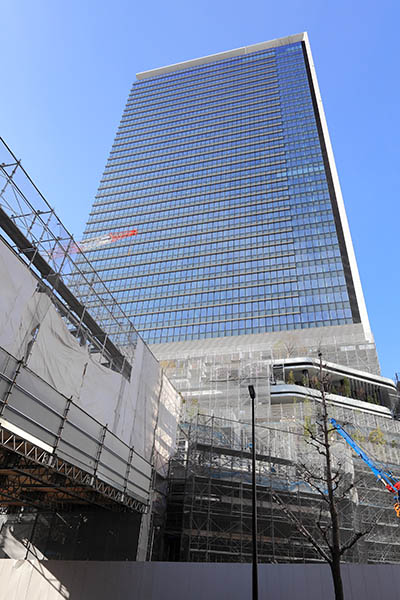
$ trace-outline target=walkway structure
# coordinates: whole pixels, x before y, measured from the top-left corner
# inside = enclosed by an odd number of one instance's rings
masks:
[[[174,448],[180,399],[159,365],[82,252],[70,252],[76,243],[5,143],[0,142],[0,281],[0,504],[9,515],[21,510],[34,512],[108,509],[139,514],[148,512],[151,502],[151,483],[154,475],[166,476],[168,460]],[[98,313],[89,311],[82,299],[85,295],[97,298],[98,311],[109,320],[111,333],[107,335],[96,321]],[[3,524],[0,543],[3,549],[10,530]],[[80,301],[73,291],[80,290]]]

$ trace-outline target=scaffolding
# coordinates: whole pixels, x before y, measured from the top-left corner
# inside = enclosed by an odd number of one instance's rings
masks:
[[[40,556],[63,558],[136,560],[139,537],[146,544],[145,523],[152,504],[151,484],[153,479],[166,477],[169,458],[174,448],[180,397],[167,379],[160,366],[87,258],[6,144],[0,139],[0,276],[2,283],[0,337],[0,554],[16,558]],[[122,236],[112,241],[118,245]]]
[[[328,396],[329,415],[350,426],[350,431],[374,458],[388,466],[400,476],[400,423],[391,417],[398,404],[398,395],[393,383],[365,370],[359,371],[334,362],[339,356],[339,344],[305,347],[287,339],[284,343],[262,347],[257,344],[239,347],[233,343],[230,350],[207,352],[207,340],[196,354],[162,360],[165,370],[184,398],[177,455],[171,460],[167,516],[164,540],[165,548],[163,558],[167,560],[245,562],[251,560],[251,479],[250,430],[251,414],[248,384],[252,384],[256,392],[256,430],[259,557],[262,562],[295,562],[320,561],[320,556],[296,529],[279,503],[277,497],[318,537],[315,522],[321,507],[321,499],[305,480],[302,463],[316,474],[323,474],[323,460],[310,446],[305,431],[316,423],[320,414],[321,400],[316,384],[318,365],[315,359],[319,351],[324,350],[324,371],[331,379],[331,392]],[[369,471],[361,460],[353,456],[342,440],[337,440],[332,448],[335,463],[343,472],[344,479],[354,483],[354,490],[340,505],[342,537],[345,542],[355,530],[372,529],[345,557],[346,561],[398,562],[398,525],[391,496]],[[327,524],[329,516],[323,510],[320,519]],[[348,352],[359,352],[354,346]],[[367,358],[361,349],[360,358]]]
[[[76,254],[71,251],[78,246],[77,242],[64,226],[60,219],[36,186],[6,143],[0,137],[0,226],[8,242],[26,263],[30,269],[37,273],[52,296],[53,301],[74,336],[85,341],[90,347],[90,351],[100,355],[102,362],[129,378],[138,336],[133,325],[83,252]],[[98,324],[99,320],[107,324],[107,333]]]
[[[318,329],[314,330],[311,328],[302,332],[302,340],[299,339],[298,332],[289,332],[283,335],[281,340],[274,343],[271,347],[271,355],[273,359],[277,361],[294,357],[306,357],[317,358],[319,353],[322,352],[325,362],[331,362],[336,364],[345,365],[372,374],[380,374],[379,365],[375,345],[366,341],[360,331],[353,331],[350,335],[347,329],[344,339],[334,334],[329,334],[325,330],[323,335],[318,338]],[[336,328],[332,327],[333,332]]]
[[[198,413],[191,421],[181,424],[178,454],[171,461],[164,559],[194,562],[251,562],[251,478],[250,425]],[[305,424],[318,418],[319,403],[311,402],[274,406],[273,425],[256,426],[258,549],[260,562],[319,562],[321,557],[295,527],[283,508],[282,503],[323,544],[315,521],[325,526],[329,521],[327,509],[319,494],[307,483],[301,465],[305,463],[315,474],[323,471],[322,458],[309,446]],[[348,540],[355,530],[369,531],[344,557],[344,562],[400,562],[400,534],[391,496],[366,467],[361,459],[354,457],[344,443],[337,439],[332,445],[333,457],[346,479],[355,485],[350,494],[338,503],[342,541]],[[400,428],[398,422],[365,414],[362,419],[347,410],[330,405],[329,412],[346,423],[352,416],[356,435],[363,431],[364,445],[368,452],[400,474]]]

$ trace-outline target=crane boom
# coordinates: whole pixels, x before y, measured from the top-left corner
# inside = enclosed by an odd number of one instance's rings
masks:
[[[371,470],[376,476],[378,479],[383,478],[388,485],[393,485],[391,476],[382,469],[377,466],[368,456],[357,444],[353,439],[343,428],[335,419],[331,418],[330,421],[335,428],[338,432],[353,449],[364,462],[368,465]]]
[[[50,258],[55,259],[64,256],[65,252],[70,255],[100,248],[105,245],[108,245],[121,240],[127,238],[137,235],[137,229],[123,231],[114,233],[110,232],[103,235],[87,239],[77,243],[72,243],[67,250],[59,246],[49,253]]]
[[[398,517],[400,517],[400,482],[392,476],[392,474],[379,467],[360,447],[335,419],[331,418],[330,421],[333,426],[336,430],[345,440],[356,453],[367,465],[374,474],[386,487],[391,492],[397,494],[398,498],[394,507]]]

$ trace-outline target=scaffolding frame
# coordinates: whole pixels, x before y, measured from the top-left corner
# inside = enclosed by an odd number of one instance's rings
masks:
[[[23,507],[40,510],[92,505],[112,510],[145,513],[149,510],[147,485],[151,478],[151,464],[75,403],[41,380],[36,397],[23,381],[29,381],[35,390],[36,375],[26,367],[26,358],[18,360],[0,348],[0,382],[2,389],[0,400],[0,504],[9,507]],[[10,252],[16,252],[37,280],[37,290],[47,294],[72,335],[92,354],[98,354],[96,361],[129,379],[139,335],[84,253],[76,254],[77,244],[4,140],[0,137],[0,228],[3,234],[2,242],[10,247]],[[79,438],[82,447],[74,447],[71,426]],[[100,317],[110,323],[106,333],[98,324]],[[89,447],[94,448],[94,455],[90,456]],[[82,423],[74,422],[78,415]],[[134,482],[141,481],[136,490]],[[19,405],[18,398],[25,399]]]
[[[251,480],[250,425],[199,413],[181,426],[178,451],[170,466],[170,483],[165,537],[167,548],[164,558],[168,560],[211,562],[251,562]],[[316,420],[319,409],[317,402],[298,403],[290,407],[281,405],[281,418],[272,425],[258,425],[256,429],[257,475],[258,552],[260,562],[319,562],[322,558],[295,527],[283,509],[282,504],[321,541],[315,522],[317,517],[324,526],[330,522],[327,508],[319,495],[306,482],[300,464],[311,453],[304,427],[310,417]],[[354,456],[339,439],[333,446],[333,460],[354,485],[352,493],[338,503],[342,541],[349,540],[354,530],[370,530],[343,558],[344,562],[399,563],[400,534],[391,496],[366,467],[362,460]],[[366,447],[388,463],[400,464],[399,460],[393,461],[393,446],[386,448],[370,438],[364,442]],[[400,428],[398,422],[388,419],[380,419],[387,424],[386,433],[395,436],[400,446]],[[348,420],[350,411],[330,404],[329,411],[343,421]],[[364,415],[364,424],[368,421],[367,435],[376,429],[377,419],[374,415]],[[322,468],[321,458],[317,454],[308,461],[317,471]]]
[[[51,510],[70,508],[73,504],[82,506],[93,505],[112,510],[122,510],[127,509],[146,514],[149,506],[142,502],[73,464],[46,451],[0,425],[0,477],[1,481],[0,496],[0,504],[4,506],[23,506],[42,510],[47,509]]]
[[[126,509],[144,513],[148,511],[148,498],[151,476],[151,465],[135,451],[71,399],[67,398],[32,372],[21,360],[17,360],[4,350],[0,350],[0,503],[9,506],[27,506],[39,508],[64,507],[68,504],[93,504],[117,510]]]
[[[71,332],[79,339],[84,339],[92,353],[101,353],[102,363],[129,378],[138,335],[133,325],[94,268],[84,253],[72,254],[70,249],[77,248],[77,243],[58,217],[55,211],[49,204],[4,140],[0,137],[0,225],[9,243],[33,272],[38,274],[42,288],[46,289]],[[107,334],[98,324],[99,319],[107,323]]]

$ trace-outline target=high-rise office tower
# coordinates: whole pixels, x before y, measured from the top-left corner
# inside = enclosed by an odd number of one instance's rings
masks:
[[[307,426],[320,418],[319,353],[323,354],[323,375],[330,378],[329,415],[357,427],[370,445],[372,437],[397,409],[398,399],[394,384],[381,376],[370,328],[307,35],[300,34],[137,74],[85,231],[85,239],[99,238],[86,253],[147,342],[183,399],[177,451],[170,468],[166,520],[156,494],[165,486],[158,486],[153,504],[150,558],[190,561],[248,561],[251,553],[249,500],[249,423],[252,418],[247,384],[253,384],[257,396],[255,445],[258,453],[259,557],[264,562],[318,560],[312,548],[299,544],[298,533],[274,505],[271,489],[282,491],[301,523],[315,513],[318,500],[308,485],[301,484],[301,443],[307,456],[312,450],[306,441]],[[354,496],[340,515],[348,531],[349,523],[368,522],[369,504],[363,492]],[[81,297],[109,333],[113,326],[103,319],[95,297]],[[362,560],[381,561],[381,544],[369,543]],[[353,481],[363,481],[359,465]],[[318,453],[313,468],[322,469]],[[346,478],[351,476],[346,458]],[[392,543],[387,534],[385,548]]]
[[[237,344],[251,334],[262,340],[288,337],[300,341],[298,330],[305,332],[313,345],[324,339],[332,345],[337,339],[342,353],[359,350],[369,370],[379,369],[317,82],[307,35],[303,33],[137,74],[85,229],[85,239],[121,232],[122,237],[87,254],[144,339],[151,344],[223,339],[225,344]],[[133,228],[137,229],[137,236],[123,236]],[[351,357],[347,364],[357,364]]]

